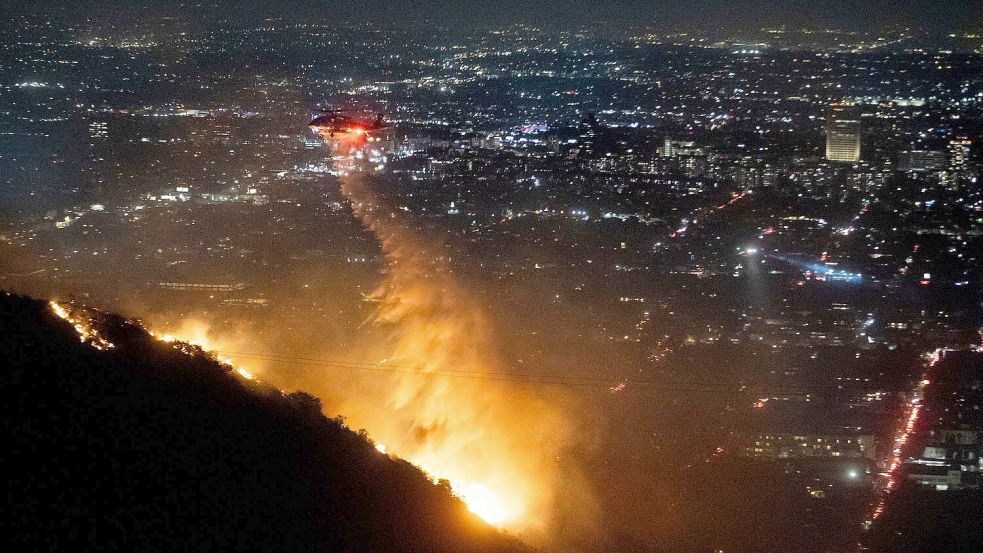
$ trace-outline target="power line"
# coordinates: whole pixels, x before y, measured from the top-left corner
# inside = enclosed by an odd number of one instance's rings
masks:
[[[593,382],[586,380],[562,379],[541,375],[522,375],[518,373],[482,373],[474,371],[443,369],[409,368],[397,365],[381,366],[377,364],[282,356],[218,351],[222,355],[234,355],[239,358],[268,361],[275,361],[285,363],[330,368],[424,376],[441,376],[488,381],[565,386],[605,387],[620,382],[612,379],[590,379],[597,382]]]
[[[528,374],[517,371],[472,371],[461,369],[433,369],[418,365],[407,365],[392,363],[387,361],[375,362],[362,362],[337,359],[279,355],[245,352],[215,351],[222,354],[276,359],[277,360],[296,360],[308,362],[313,362],[382,368],[382,364],[390,368],[404,369],[429,374],[436,372],[456,373],[465,374],[504,376],[529,376]],[[574,379],[587,380],[594,380],[608,382],[618,380],[613,378],[593,377],[578,374]]]
[[[439,376],[520,384],[531,384],[574,387],[612,388],[622,384],[635,386],[656,387],[666,391],[686,393],[726,394],[741,395],[779,394],[792,395],[809,395],[812,391],[824,389],[839,390],[843,388],[835,385],[814,386],[807,390],[800,388],[784,388],[766,384],[744,383],[732,383],[732,387],[680,386],[654,379],[624,379],[579,375],[571,377],[561,377],[538,374],[525,374],[517,372],[482,372],[457,369],[430,369],[425,367],[384,363],[373,363],[322,358],[227,351],[221,350],[214,353],[246,359],[327,368],[435,377]]]

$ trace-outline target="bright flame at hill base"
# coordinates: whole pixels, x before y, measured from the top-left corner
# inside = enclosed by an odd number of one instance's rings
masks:
[[[514,505],[509,505],[498,495],[484,485],[448,479],[453,493],[462,500],[470,511],[489,524],[498,526],[507,521],[516,519],[521,513],[521,509]],[[236,365],[234,360],[217,354],[212,350],[219,349],[203,332],[195,332],[195,337],[183,338],[170,333],[157,333],[148,329],[148,334],[160,342],[171,344],[176,349],[188,355],[195,355],[199,350],[232,369],[233,373],[251,382],[257,378],[252,373]],[[72,305],[65,306],[50,300],[49,305],[55,315],[70,324],[79,336],[81,342],[101,351],[114,348],[114,345],[103,338],[97,327],[99,323],[84,314],[85,309],[78,309]],[[428,470],[426,466],[414,463],[430,475],[437,484],[442,478],[441,473]],[[385,445],[378,443],[374,447],[382,454],[390,454]]]
[[[510,517],[509,510],[499,497],[486,487],[479,484],[465,484],[454,491],[463,500],[470,510],[491,525],[498,525]]]

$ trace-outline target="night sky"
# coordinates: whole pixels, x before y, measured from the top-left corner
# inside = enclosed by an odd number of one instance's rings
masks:
[[[505,24],[520,21],[543,26],[570,27],[607,23],[617,25],[651,24],[658,27],[686,27],[704,30],[754,28],[775,24],[812,27],[831,26],[861,29],[898,24],[916,26],[940,33],[954,29],[976,29],[983,24],[983,2],[976,0],[928,1],[921,0],[763,0],[752,2],[737,2],[722,0],[503,0],[495,1],[479,0],[439,1],[361,0],[352,2],[296,0],[272,3],[257,0],[237,1],[228,0],[133,2],[81,0],[54,7],[48,2],[15,0],[4,2],[4,10],[10,14],[42,10],[73,16],[106,17],[121,19],[151,15],[198,16],[203,23],[220,18],[241,18],[300,15],[320,19],[349,18],[388,23],[436,22],[467,29]]]

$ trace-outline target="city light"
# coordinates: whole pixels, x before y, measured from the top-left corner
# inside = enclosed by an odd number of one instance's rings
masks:
[[[966,506],[983,508],[983,417],[980,253],[983,249],[983,27],[965,3],[917,1],[880,9],[796,2],[741,6],[710,0],[701,9],[661,2],[400,3],[388,0],[323,9],[281,10],[220,0],[193,6],[163,0],[126,6],[13,7],[0,34],[0,95],[0,313],[0,357],[14,367],[4,420],[22,432],[9,449],[38,471],[10,473],[19,497],[91,517],[25,517],[16,501],[7,506],[27,535],[90,538],[89,549],[133,549],[103,525],[126,520],[146,542],[184,545],[180,531],[158,534],[144,511],[113,511],[101,498],[138,499],[134,491],[165,483],[182,501],[156,501],[155,521],[186,521],[189,534],[227,544],[269,525],[270,543],[248,540],[258,549],[305,549],[301,537],[340,550],[610,551],[894,551],[946,539],[980,551]],[[223,399],[192,400],[213,384],[237,398],[285,408],[262,431],[238,432],[263,410],[199,419]],[[126,409],[148,407],[241,440],[242,449],[195,444],[193,431],[145,439],[164,425]],[[228,518],[194,490],[236,490],[249,500],[220,500],[223,508],[277,509],[274,515]],[[176,480],[159,468],[133,477],[129,447],[175,467],[207,451],[207,462],[186,462]],[[317,508],[302,505],[306,490],[344,487]],[[345,451],[310,461],[303,437]],[[61,443],[33,445],[62,431],[72,431],[70,454],[56,453]],[[286,441],[277,432],[299,420],[320,421],[329,432],[297,427]],[[115,385],[114,378],[141,380],[145,372],[160,377],[146,386]],[[79,549],[66,543],[24,545],[28,550]],[[51,483],[59,493],[47,498],[30,486]],[[40,416],[72,404],[72,416]],[[182,392],[150,389],[173,381]],[[159,372],[171,364],[204,369]],[[92,452],[119,457],[87,462]],[[32,371],[56,359],[58,370]],[[254,449],[265,460],[242,461]]]

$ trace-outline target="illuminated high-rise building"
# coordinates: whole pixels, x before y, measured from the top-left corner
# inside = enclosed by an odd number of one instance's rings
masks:
[[[958,136],[949,142],[947,150],[948,158],[948,165],[947,170],[941,173],[941,179],[942,183],[948,186],[957,186],[960,181],[970,178],[972,176],[973,170],[971,159],[971,153],[972,141],[964,136]]]
[[[966,171],[969,164],[972,141],[965,137],[958,137],[950,141],[948,149],[949,150],[950,164],[953,170],[958,173]]]
[[[826,158],[831,161],[844,162],[856,162],[860,160],[861,150],[861,126],[860,111],[857,106],[837,103],[829,106],[826,119],[826,131],[827,135],[826,148]]]
[[[594,155],[597,149],[599,136],[599,129],[600,125],[594,113],[590,112],[587,117],[581,123],[579,129],[580,155],[583,157],[590,157]]]
[[[905,152],[899,160],[899,168],[904,171],[912,173],[934,173],[943,169],[945,164],[945,156],[944,152],[937,150],[926,150],[913,148]]]
[[[89,124],[89,133],[91,138],[106,139],[108,136],[108,124],[105,122],[101,122],[97,121]]]

